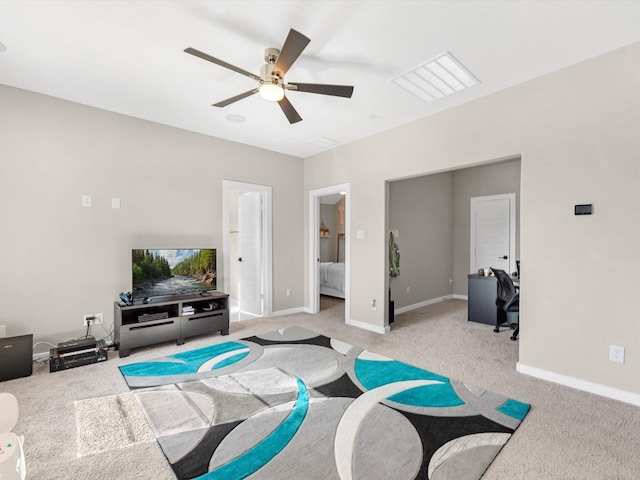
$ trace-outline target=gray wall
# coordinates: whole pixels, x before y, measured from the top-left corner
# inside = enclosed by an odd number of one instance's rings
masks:
[[[303,283],[303,162],[297,158],[156,124],[0,85],[0,143],[2,151],[0,163],[0,251],[2,255],[0,283],[0,324],[6,324],[9,335],[33,333],[35,341],[61,342],[84,334],[83,314],[103,312],[107,329],[113,321],[113,304],[119,292],[131,290],[131,248],[213,247],[218,249],[218,275],[222,276],[222,183],[224,179],[273,186],[273,309],[278,312],[303,305],[302,288],[293,288]],[[83,194],[92,195],[94,205],[90,208],[80,206]],[[121,199],[122,209],[110,208],[113,196]],[[48,351],[48,345],[40,345],[35,351]],[[286,288],[292,288],[293,295],[286,297]],[[102,333],[98,328],[93,330],[97,337]]]
[[[401,254],[400,275],[391,281],[391,293],[396,309],[450,294],[452,290],[448,280],[453,278],[453,249],[454,197],[453,173],[450,172],[392,182],[389,185],[389,230],[397,230],[400,235],[396,239]]]

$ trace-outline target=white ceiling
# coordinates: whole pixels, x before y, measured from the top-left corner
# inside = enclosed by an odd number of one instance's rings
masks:
[[[640,40],[640,2],[628,1],[226,1],[1,1],[0,6],[0,42],[8,48],[0,54],[0,83],[168,125],[304,158],[328,149],[308,144],[319,137],[345,144],[441,111]],[[224,108],[211,107],[214,103],[256,87],[254,80],[182,52],[187,47],[195,48],[258,75],[266,46],[280,48],[291,27],[311,38],[311,42],[287,74],[285,81],[355,85],[352,99],[288,91],[287,96],[304,120],[291,126],[278,106],[254,95]],[[480,80],[481,84],[430,105],[388,81],[445,51],[449,51]],[[228,121],[227,115],[242,115],[247,121],[240,123]]]

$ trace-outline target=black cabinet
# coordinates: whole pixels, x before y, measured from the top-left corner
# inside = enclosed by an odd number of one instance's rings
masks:
[[[145,304],[126,305],[119,302],[114,303],[115,342],[119,350],[120,357],[129,356],[131,348],[139,347],[174,340],[179,344],[184,344],[185,338],[219,331],[223,335],[229,335],[228,293],[214,292],[208,296],[192,295],[176,296],[173,300],[156,302],[152,300]]]
[[[492,276],[480,276],[476,274],[470,274],[468,277],[468,321],[479,322],[495,326],[498,313],[496,302],[498,284],[496,278]]]

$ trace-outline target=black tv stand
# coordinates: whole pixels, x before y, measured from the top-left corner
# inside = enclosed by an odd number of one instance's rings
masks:
[[[131,348],[140,347],[175,340],[179,346],[184,343],[186,338],[218,331],[223,335],[229,335],[228,294],[216,291],[208,293],[206,299],[199,294],[182,295],[146,298],[147,303],[136,303],[129,305],[120,302],[114,302],[114,319],[115,341],[120,357],[129,356]]]

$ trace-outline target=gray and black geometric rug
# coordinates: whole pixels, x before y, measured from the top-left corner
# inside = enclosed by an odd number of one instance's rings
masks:
[[[150,361],[121,366],[120,370],[143,410],[165,455],[178,479],[210,479],[403,480],[425,479],[446,480],[479,479],[529,411],[529,405],[359,348],[299,327],[290,328],[236,341],[230,341]]]

